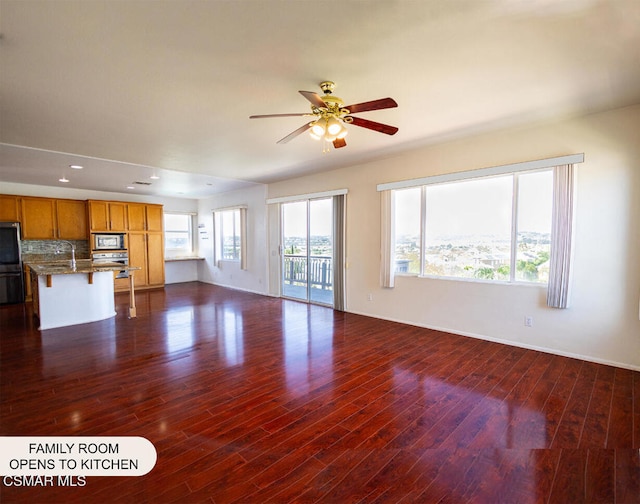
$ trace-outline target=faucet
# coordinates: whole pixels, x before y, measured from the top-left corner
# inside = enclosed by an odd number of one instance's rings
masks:
[[[76,248],[74,244],[69,241],[65,240],[58,240],[60,241],[69,244],[71,247],[71,266],[75,271],[76,267],[76,261],[75,252]]]

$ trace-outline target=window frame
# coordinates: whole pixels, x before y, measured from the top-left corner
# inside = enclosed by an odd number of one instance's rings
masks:
[[[239,264],[242,270],[247,269],[247,205],[239,205],[237,206],[221,208],[213,210],[214,233],[214,262],[219,268],[222,263],[232,263]],[[238,212],[237,229],[238,234],[237,257],[230,258],[224,256],[224,214],[231,212],[233,213]],[[236,228],[236,219],[234,216],[232,222],[233,222],[234,236],[236,236],[235,232]]]
[[[171,259],[171,258],[183,256],[188,257],[197,255],[194,228],[194,218],[196,214],[192,213],[165,211],[163,215],[164,232],[163,230],[165,245],[164,252],[165,258]],[[184,249],[167,247],[168,240],[167,239],[167,232],[178,232],[182,233],[185,231],[179,230],[173,230],[168,228],[166,224],[166,215],[184,216],[188,216],[188,239],[190,246],[189,252],[185,254],[183,253]]]
[[[223,210],[219,212],[219,232],[220,260],[232,262],[240,262],[241,258],[241,252],[242,238],[240,220],[241,216],[239,207],[233,209]],[[230,235],[232,243],[232,257],[225,256],[225,214],[231,214],[232,232]]]
[[[545,167],[526,170],[522,170],[477,176],[462,177],[451,180],[435,181],[433,183],[401,187],[396,188],[391,190],[397,194],[403,190],[420,187],[420,210],[419,273],[393,271],[395,276],[413,277],[481,283],[487,283],[505,285],[519,285],[547,287],[549,281],[540,282],[528,281],[517,278],[518,222],[519,200],[520,196],[519,189],[520,177],[535,173],[553,172],[553,167]],[[428,244],[426,235],[427,227],[427,190],[429,186],[438,186],[446,184],[464,183],[472,181],[500,177],[512,177],[511,200],[511,215],[509,273],[509,279],[485,279],[469,277],[425,274],[425,256]],[[393,238],[395,243],[395,232]],[[395,244],[394,251],[395,256]]]

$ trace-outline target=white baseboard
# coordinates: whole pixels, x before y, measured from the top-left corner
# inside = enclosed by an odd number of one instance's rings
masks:
[[[267,293],[254,290],[250,289],[247,289],[235,286],[224,284],[209,281],[199,280],[199,282],[222,287],[234,290],[261,295],[269,297],[274,297]]]
[[[421,324],[390,318],[372,316],[371,314],[353,311],[350,311],[350,313],[389,321],[438,331],[468,337],[489,341],[516,347],[528,349],[542,352],[596,363],[636,371],[640,371],[640,366],[635,366],[625,363],[603,359],[587,355],[572,353],[545,347],[506,340],[489,336],[446,328]]]

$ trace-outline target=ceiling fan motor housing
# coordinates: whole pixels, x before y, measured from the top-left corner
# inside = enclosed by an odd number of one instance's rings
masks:
[[[326,94],[332,94],[332,93],[335,88],[335,83],[331,81],[324,81],[320,83],[320,87],[322,91]]]

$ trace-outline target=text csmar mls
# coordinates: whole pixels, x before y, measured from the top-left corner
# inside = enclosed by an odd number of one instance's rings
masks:
[[[4,486],[23,487],[34,487],[38,486],[49,487],[57,486],[72,487],[82,487],[86,485],[86,478],[83,476],[24,476],[4,476],[2,482]]]

